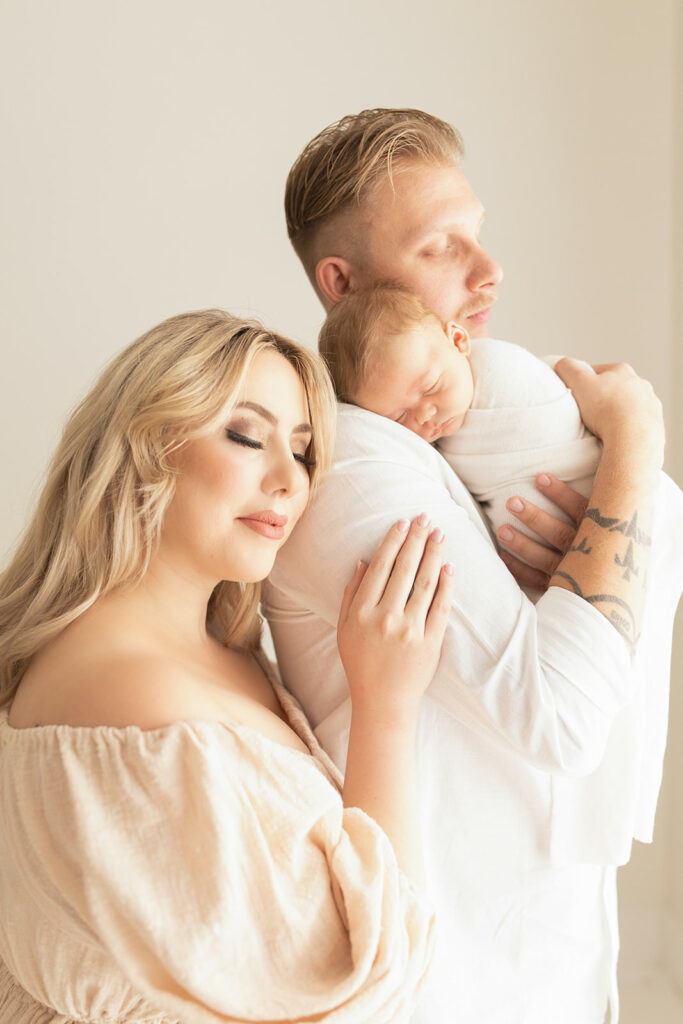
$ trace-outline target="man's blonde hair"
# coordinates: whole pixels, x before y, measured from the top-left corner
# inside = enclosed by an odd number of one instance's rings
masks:
[[[391,180],[394,168],[402,162],[412,160],[440,164],[457,164],[465,151],[458,130],[442,120],[417,109],[376,108],[343,117],[323,130],[308,143],[291,168],[286,182],[285,209],[288,235],[309,276],[313,278],[315,268],[312,264],[313,241],[321,225],[350,203],[359,203],[372,185],[384,175]]]
[[[413,293],[393,282],[382,282],[370,288],[350,293],[330,310],[319,336],[319,350],[327,365],[339,400],[353,403],[358,392],[367,381],[381,355],[383,343],[409,329],[430,319],[441,326],[438,317]]]
[[[0,706],[11,699],[33,654],[97,600],[113,589],[134,584],[142,578],[158,543],[164,514],[173,495],[177,472],[171,455],[188,442],[219,428],[234,404],[256,354],[272,349],[286,358],[302,382],[307,399],[313,433],[309,454],[315,464],[310,472],[312,489],[330,462],[334,417],[334,395],[322,361],[313,353],[254,321],[244,320],[217,309],[176,315],[151,329],[115,358],[68,420],[49,469],[37,509],[10,564],[0,576]],[[260,644],[259,583],[218,582],[207,608],[207,626],[227,646],[256,650]]]

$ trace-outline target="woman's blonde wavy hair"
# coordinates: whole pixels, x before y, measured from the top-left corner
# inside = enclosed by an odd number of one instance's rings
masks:
[[[236,400],[255,354],[268,348],[278,351],[292,364],[306,391],[313,433],[309,455],[315,464],[311,471],[311,492],[330,462],[335,403],[332,387],[321,360],[313,353],[257,323],[214,309],[176,315],[148,331],[113,360],[68,420],[53,459],[35,513],[7,569],[0,575],[0,707],[11,700],[33,654],[112,588],[136,584],[143,576],[157,544],[164,513],[174,492],[175,473],[168,458],[184,443],[217,429]],[[215,587],[206,613],[210,630],[227,646],[256,650],[260,643],[261,622],[257,612],[261,584],[222,581]]]

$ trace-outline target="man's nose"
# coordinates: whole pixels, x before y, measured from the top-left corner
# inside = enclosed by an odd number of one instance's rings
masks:
[[[504,276],[502,267],[484,248],[479,247],[473,260],[470,276],[469,285],[472,290],[484,288],[494,288],[500,283]]]

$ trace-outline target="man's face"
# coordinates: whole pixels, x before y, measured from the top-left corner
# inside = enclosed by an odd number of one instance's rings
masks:
[[[456,166],[413,163],[395,170],[393,184],[388,179],[379,184],[358,212],[358,232],[356,239],[361,255],[357,269],[359,286],[366,287],[380,280],[396,281],[419,296],[444,324],[453,320],[465,327],[471,337],[486,337],[491,308],[497,297],[496,288],[503,275],[502,269],[480,244],[479,236],[485,210]]]

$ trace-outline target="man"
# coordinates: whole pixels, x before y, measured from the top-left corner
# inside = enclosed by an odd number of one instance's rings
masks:
[[[595,420],[589,424],[604,441],[603,463],[589,504],[595,513],[582,519],[585,504],[550,477],[544,491],[581,523],[571,552],[574,531],[527,505],[518,516],[563,552],[564,557],[516,534],[504,543],[533,567],[509,557],[520,582],[550,587],[534,609],[496,554],[477,506],[437,452],[418,437],[390,421],[350,406],[340,407],[335,465],[279,558],[265,593],[265,606],[285,681],[303,703],[322,743],[342,767],[351,709],[334,639],[342,591],[357,558],[368,558],[393,519],[425,513],[446,533],[445,555],[455,566],[457,591],[439,670],[423,703],[418,741],[422,838],[427,882],[438,913],[436,955],[418,1019],[426,1024],[466,1021],[478,1024],[597,1024],[617,1012],[615,973],[617,949],[615,865],[626,861],[635,827],[630,791],[635,786],[628,743],[613,744],[634,693],[629,654],[638,632],[643,577],[618,570],[625,534],[606,530],[605,521],[629,523],[639,516],[638,559],[645,565],[660,433],[657,409],[642,398],[642,416],[650,416],[650,441],[636,436],[617,407],[601,422],[607,392],[644,384],[624,367],[597,376],[569,360],[562,372]],[[340,120],[310,142],[289,173],[285,202],[290,238],[326,310],[351,291],[381,280],[395,280],[416,292],[444,323],[454,319],[475,337],[484,336],[503,271],[480,243],[484,210],[459,168],[462,144],[452,127],[418,110],[377,110]],[[593,819],[609,807],[604,828]]]

